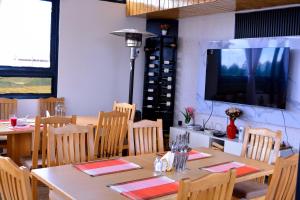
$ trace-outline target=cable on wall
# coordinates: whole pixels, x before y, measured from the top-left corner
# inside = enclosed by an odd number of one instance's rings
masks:
[[[286,142],[288,146],[292,146],[289,144],[289,138],[288,137],[286,125],[286,121],[285,116],[283,110],[281,110],[282,115],[284,124],[284,129],[287,141],[286,139]],[[292,153],[294,153],[293,148],[291,148]]]
[[[212,101],[211,110],[210,114],[208,118],[203,124],[203,129],[205,129],[206,125],[210,119],[212,115],[213,111],[213,105],[214,101]]]

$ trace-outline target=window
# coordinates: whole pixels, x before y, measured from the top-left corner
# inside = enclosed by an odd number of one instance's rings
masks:
[[[0,0],[0,88],[0,97],[27,98],[34,98],[56,96],[57,92],[57,79],[58,35],[59,11],[59,0]]]

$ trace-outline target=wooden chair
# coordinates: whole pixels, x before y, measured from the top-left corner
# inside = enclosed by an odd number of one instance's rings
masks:
[[[246,157],[252,159],[264,162],[270,162],[275,161],[279,154],[281,139],[282,141],[282,135],[281,131],[274,132],[268,129],[260,128],[255,129],[253,128],[246,128],[241,155],[242,157]]]
[[[270,183],[266,197],[267,200],[279,199],[284,200],[291,200],[295,199],[296,188],[297,180],[298,165],[299,153],[294,155],[287,158],[279,158],[276,162],[273,175]]]
[[[53,116],[55,115],[55,108],[58,103],[64,105],[64,98],[57,98],[51,97],[49,98],[40,98],[39,101],[39,113],[41,117],[46,117],[46,111],[48,111],[52,117]]]
[[[94,139],[93,126],[91,125],[86,126],[82,126],[70,124],[63,127],[54,128],[53,126],[49,126],[48,137],[48,162],[47,160],[48,166],[55,166],[73,163],[85,162],[89,161],[94,160]]]
[[[128,118],[128,113],[124,112],[126,113],[115,111],[110,112],[100,112],[99,115],[95,138],[95,144],[94,146],[95,150],[94,155],[98,158],[104,158],[118,156],[122,156],[123,147],[124,143],[124,139],[126,136],[128,124],[127,116]]]
[[[0,98],[0,120],[9,120],[9,115],[12,114],[16,114],[17,110],[17,100],[15,99]],[[7,149],[7,136],[0,136],[0,148],[4,148]]]
[[[268,185],[255,182],[251,185],[251,189],[253,190],[252,194],[248,194],[247,196],[241,195],[237,195],[232,199],[241,199],[262,200],[266,199],[267,200],[294,200],[295,198],[296,186],[297,178],[298,164],[299,154],[295,154],[291,156],[286,158],[278,158],[275,164],[274,172],[269,187]],[[267,187],[267,190],[263,193],[257,193],[255,188],[260,188],[263,187]]]
[[[32,196],[30,182],[30,177],[28,169],[24,167],[19,167],[9,158],[0,156],[0,185],[1,199],[6,200],[10,199],[13,200],[33,200]]]
[[[47,167],[47,148],[48,132],[49,126],[58,127],[62,127],[69,124],[76,124],[76,116],[66,117],[60,117],[56,116],[50,117],[43,117],[37,116],[35,120],[34,142],[33,147],[32,160],[32,164],[31,169],[34,169],[40,167]],[[39,159],[39,153],[41,150],[41,159]]]
[[[113,107],[113,111],[126,112],[128,113],[128,120],[132,120],[133,122],[135,115],[136,109],[136,105],[134,104],[123,103],[119,103],[116,101],[114,101]]]
[[[132,123],[134,122],[130,121],[128,127],[129,151],[129,155],[139,155],[147,153],[151,153],[162,152],[164,151],[163,140],[162,125],[162,121],[163,120],[159,119],[157,121],[143,120],[138,122]]]
[[[177,196],[177,200],[190,200],[188,199],[195,200],[231,200],[234,182],[235,182],[236,174],[235,170],[231,170],[225,173],[213,173],[201,178],[191,181],[189,178],[180,180],[179,185],[179,190]]]
[[[244,157],[264,162],[275,162],[279,154],[280,145],[282,137],[281,131],[274,132],[268,129],[261,128],[254,129],[250,128],[246,128],[245,133],[241,156]],[[236,184],[234,188],[233,195],[236,196],[251,196],[260,194],[264,194],[267,190],[267,186],[262,185],[261,187],[255,188],[256,183],[253,181],[247,181],[241,182]],[[264,183],[266,177],[262,177],[255,180],[260,183]]]

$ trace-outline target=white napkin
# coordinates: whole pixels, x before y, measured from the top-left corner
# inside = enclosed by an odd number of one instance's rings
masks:
[[[163,172],[167,171],[171,171],[173,166],[174,157],[174,153],[173,153],[169,151],[161,158],[162,164],[163,162],[163,166],[162,170]],[[167,164],[164,164],[165,163]]]

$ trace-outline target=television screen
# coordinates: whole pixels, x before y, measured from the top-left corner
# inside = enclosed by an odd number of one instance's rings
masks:
[[[281,47],[276,48],[255,48],[233,49],[207,49],[207,56],[206,80],[205,91],[205,100],[212,100],[236,103],[262,106],[285,109],[286,105],[286,98],[288,77],[289,55],[289,48]]]

